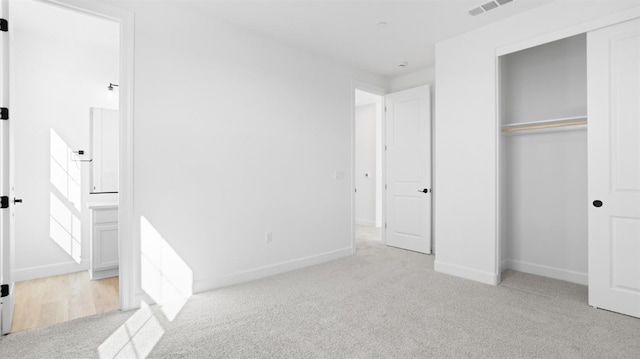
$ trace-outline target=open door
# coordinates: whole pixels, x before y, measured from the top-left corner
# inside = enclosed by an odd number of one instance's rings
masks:
[[[588,127],[589,213],[589,305],[640,318],[640,107],[638,101],[640,97],[640,18],[588,33]]]
[[[430,89],[428,85],[386,95],[385,99],[386,113],[386,166],[385,237],[387,245],[423,253],[431,254],[431,126]]]
[[[0,120],[0,196],[2,196],[2,205],[0,211],[0,283],[2,287],[2,293],[0,299],[0,333],[4,335],[10,332],[13,310],[13,285],[11,260],[10,225],[11,215],[10,204],[12,200],[10,185],[10,145],[9,102],[9,43],[7,15],[8,11],[8,0],[0,0],[0,16],[1,20],[0,29],[0,76],[1,80],[0,93],[0,107],[2,107],[2,120]]]

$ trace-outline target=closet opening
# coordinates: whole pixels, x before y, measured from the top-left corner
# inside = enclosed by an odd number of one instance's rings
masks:
[[[499,57],[499,106],[500,132],[499,137],[500,207],[500,273],[509,270],[543,276],[584,285],[588,285],[588,252],[587,123],[587,59],[586,34],[577,35],[505,55]]]
[[[637,100],[640,96],[640,41],[640,19],[636,13],[623,13],[605,24],[593,22],[582,27],[585,32],[533,47],[519,47],[541,39],[530,39],[522,43],[498,49],[498,146],[498,228],[497,265],[504,286],[514,285],[521,278],[525,278],[527,288],[517,288],[547,295],[572,296],[590,306],[640,318],[640,152],[639,109]]]

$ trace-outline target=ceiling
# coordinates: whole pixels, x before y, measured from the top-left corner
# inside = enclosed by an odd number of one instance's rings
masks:
[[[332,0],[331,0],[191,0],[180,3],[226,23],[258,33],[262,35],[357,67],[378,75],[389,78],[435,66],[435,43],[503,19],[553,1],[549,0],[516,0],[489,12],[473,17],[467,11],[491,0]],[[402,62],[408,62],[405,68],[397,66]],[[386,26],[377,25],[385,21]]]
[[[119,24],[99,17],[71,10],[55,5],[39,1],[12,1],[10,5],[11,17],[13,30],[46,38],[67,39],[86,46],[92,46],[117,54],[119,50]],[[56,29],[55,33],[50,29]]]

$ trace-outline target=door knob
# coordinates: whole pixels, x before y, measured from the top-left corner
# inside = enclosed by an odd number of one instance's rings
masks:
[[[596,207],[601,207],[603,204],[603,202],[599,200],[595,200],[594,202],[593,200],[593,205]]]
[[[13,202],[15,203],[13,204],[22,203],[23,201],[22,199],[18,199],[14,198]]]
[[[425,188],[422,190],[418,190],[418,192],[425,193],[429,193],[429,189]]]

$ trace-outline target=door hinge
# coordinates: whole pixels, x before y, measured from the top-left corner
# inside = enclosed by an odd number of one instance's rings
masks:
[[[387,108],[385,105],[384,110],[386,112],[387,112]]]
[[[385,223],[385,230],[387,227],[387,223]]]
[[[7,108],[2,107],[1,109],[0,107],[0,119],[5,120],[9,119],[9,109]]]
[[[354,188],[354,192],[357,193],[357,188]]]
[[[384,188],[385,188],[386,191],[387,189],[387,185],[386,183]]]
[[[388,148],[386,144],[384,147],[385,151],[387,151],[387,147]]]
[[[4,284],[0,286],[0,297],[5,297],[9,296],[9,286],[8,284]]]
[[[5,19],[0,19],[0,31],[7,32],[8,32],[8,21]]]
[[[9,206],[9,197],[7,196],[1,196],[0,199],[0,208],[3,209],[8,208]]]

